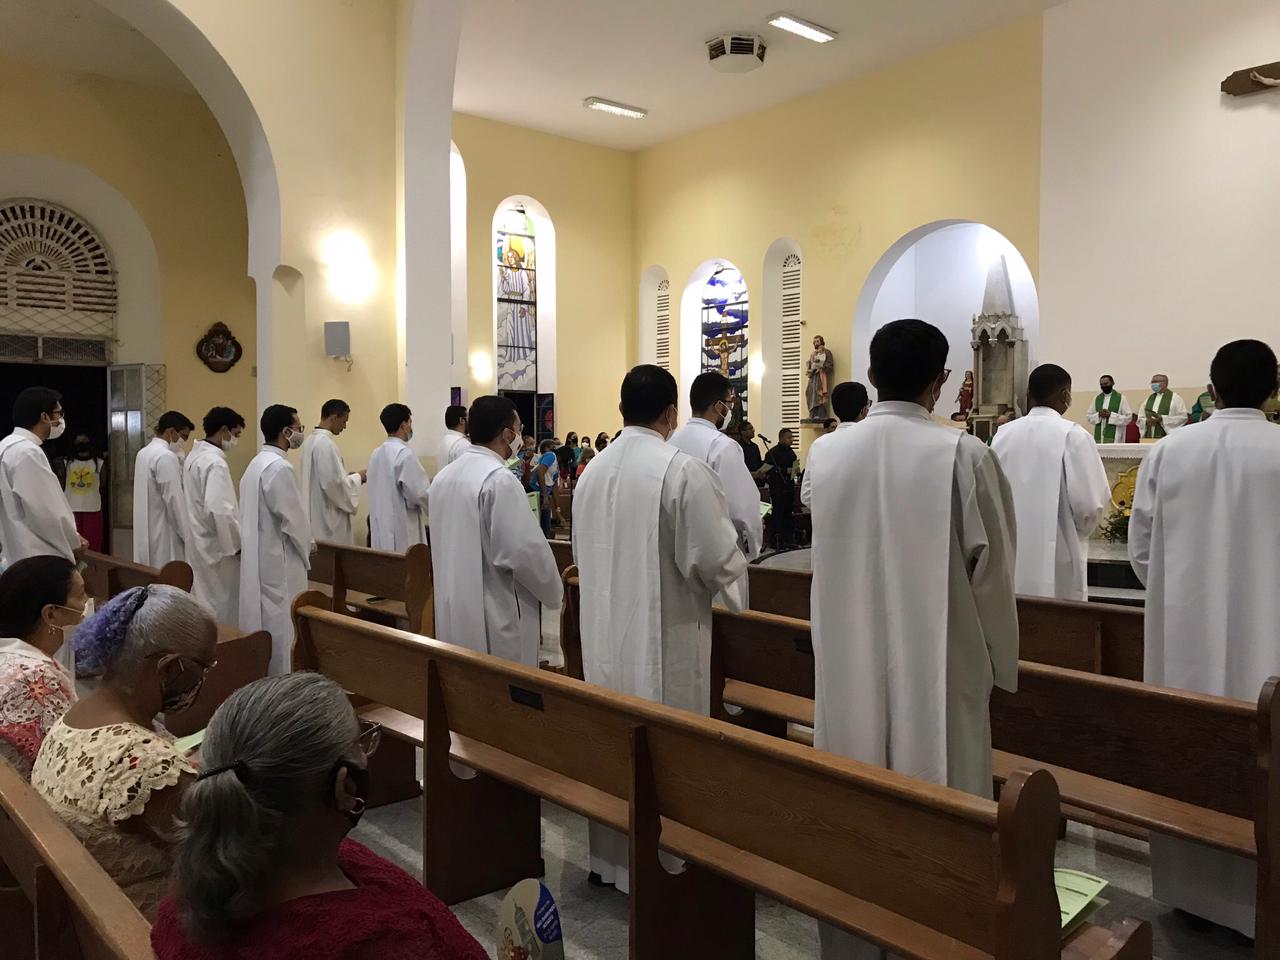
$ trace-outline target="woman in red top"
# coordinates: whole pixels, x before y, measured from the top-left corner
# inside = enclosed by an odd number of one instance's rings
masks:
[[[485,960],[487,954],[449,910],[414,878],[345,836],[363,812],[367,790],[367,756],[375,749],[380,732],[375,725],[361,729],[346,696],[338,686],[318,674],[297,673],[255,681],[232,695],[212,717],[200,755],[201,774],[183,798],[183,830],[175,861],[172,896],[161,904],[151,935],[157,960],[457,960]]]

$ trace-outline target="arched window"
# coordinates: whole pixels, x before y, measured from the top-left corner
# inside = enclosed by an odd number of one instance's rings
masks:
[[[40,361],[105,365],[111,361],[117,321],[117,281],[109,252],[93,228],[71,211],[46,201],[31,199],[0,200],[0,359],[19,362]]]
[[[748,333],[749,307],[747,286],[741,273],[733,264],[721,263],[708,279],[702,293],[701,326],[701,371],[717,371],[728,377],[737,392],[740,415],[745,418],[747,414],[748,368]]]
[[[671,306],[670,283],[667,272],[662,266],[654,265],[647,268],[641,275],[639,291],[639,362],[655,364],[669,371],[671,367]]]
[[[658,285],[656,295],[656,319],[655,360],[656,364],[665,370],[670,370],[670,349],[671,345],[670,332],[670,280],[663,278]]]

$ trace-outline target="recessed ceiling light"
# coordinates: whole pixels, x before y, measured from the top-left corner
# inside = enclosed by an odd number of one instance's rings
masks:
[[[779,29],[784,30],[818,43],[826,43],[834,40],[838,36],[836,32],[789,14],[779,13],[769,20],[769,24]]]
[[[582,102],[586,108],[603,112],[613,115],[633,119],[642,119],[646,117],[648,111],[644,109],[596,97],[589,97]]]

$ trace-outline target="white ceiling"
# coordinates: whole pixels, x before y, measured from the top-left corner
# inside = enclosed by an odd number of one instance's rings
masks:
[[[616,148],[638,149],[660,143],[716,121],[753,112],[1012,20],[1041,12],[1063,0],[468,0],[458,60],[454,106],[459,111]],[[745,75],[719,74],[708,65],[703,42],[720,33],[745,30],[761,34],[769,45],[765,64]],[[782,10],[840,32],[837,40],[821,46],[768,26],[766,19]],[[584,109],[580,102],[591,95],[648,108],[650,115],[642,121],[628,120]]]
[[[49,64],[55,67],[189,92],[193,89],[184,75],[154,44],[94,0],[0,0],[0,56]]]

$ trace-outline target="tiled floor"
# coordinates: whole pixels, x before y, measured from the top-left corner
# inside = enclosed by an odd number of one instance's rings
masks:
[[[1059,845],[1058,865],[1101,875],[1112,884],[1103,895],[1108,904],[1096,915],[1100,923],[1126,915],[1151,920],[1155,935],[1155,955],[1158,960],[1249,960],[1253,951],[1227,931],[1196,932],[1161,903],[1151,899],[1145,844],[1086,828],[1072,827],[1066,840]],[[543,804],[543,845],[547,884],[559,906],[568,960],[618,960],[627,956],[627,898],[610,888],[591,887],[587,882],[586,822],[580,817],[550,804]],[[369,811],[355,834],[357,839],[415,874],[420,870],[421,818],[420,800]],[[818,956],[816,925],[811,918],[764,898],[757,898],[757,960],[811,960]],[[459,904],[454,910],[469,931],[487,948],[494,943],[500,893]]]

